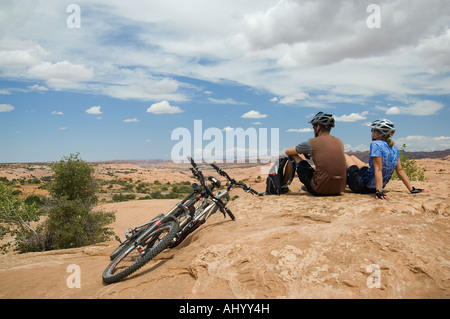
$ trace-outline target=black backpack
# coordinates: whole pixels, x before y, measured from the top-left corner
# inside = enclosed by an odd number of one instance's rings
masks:
[[[264,195],[279,195],[287,193],[290,189],[288,187],[292,181],[295,175],[296,170],[295,169],[295,162],[292,157],[286,156],[278,158],[270,170],[266,182],[266,190]],[[292,170],[290,178],[288,182],[284,185],[284,178],[287,166],[292,164]]]

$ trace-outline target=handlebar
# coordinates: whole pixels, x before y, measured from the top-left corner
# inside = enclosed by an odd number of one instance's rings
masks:
[[[236,182],[236,180],[230,177],[223,169],[219,168],[216,164],[212,163],[209,165],[211,166],[222,176],[226,177],[229,182],[230,182],[230,186],[234,186],[233,185],[241,187],[244,191],[250,193],[254,195],[261,195],[260,193],[248,186],[242,182]],[[198,166],[195,162],[192,157],[188,156],[188,158],[190,162],[193,167],[191,170],[193,173],[195,177],[199,179],[203,187],[207,190],[209,194],[215,197],[210,190],[209,187],[207,187],[205,179],[201,171],[199,170]]]
[[[210,164],[219,174],[227,178],[231,184],[232,185],[240,186],[246,192],[250,193],[254,195],[261,195],[257,191],[248,186],[242,182],[237,182],[232,178],[223,170],[216,165],[217,164],[211,163],[213,164]]]
[[[192,166],[191,170],[196,178],[200,181],[202,187],[204,188],[208,195],[212,197],[218,204],[222,213],[225,215],[226,212],[233,221],[235,218],[231,211],[228,209],[221,199],[216,196],[207,185],[204,177],[201,171],[195,162],[192,157],[188,156],[188,160],[189,160]],[[236,180],[230,177],[223,169],[219,168],[216,164],[212,163],[211,166],[222,176],[226,177],[230,184],[228,187],[230,190],[233,185],[241,187],[244,191],[252,194],[253,195],[261,195],[260,193],[248,186],[242,182],[236,182]]]

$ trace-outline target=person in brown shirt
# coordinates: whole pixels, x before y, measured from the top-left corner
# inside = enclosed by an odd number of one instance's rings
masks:
[[[291,156],[297,164],[296,170],[300,180],[305,186],[307,191],[311,194],[317,196],[334,195],[338,195],[343,192],[346,186],[346,161],[343,144],[340,139],[330,135],[331,128],[335,126],[335,121],[333,115],[320,112],[309,122],[313,125],[315,137],[304,142],[294,147],[289,148],[285,151],[286,155]],[[304,153],[310,155],[315,165],[315,169],[310,165],[306,159]],[[286,172],[286,176],[290,176],[290,172]]]

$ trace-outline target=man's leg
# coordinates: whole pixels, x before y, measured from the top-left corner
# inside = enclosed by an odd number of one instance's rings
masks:
[[[287,165],[284,176],[284,184],[286,184],[289,180],[292,173],[293,166],[291,165]],[[294,159],[294,160],[297,164],[301,162],[303,160],[305,160],[304,156],[300,154],[299,155],[295,155],[291,156],[290,157]]]

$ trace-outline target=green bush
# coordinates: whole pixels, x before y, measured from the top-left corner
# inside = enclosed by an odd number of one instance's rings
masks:
[[[45,239],[46,250],[61,249],[80,247],[97,243],[109,240],[114,233],[107,225],[111,224],[115,219],[114,213],[110,212],[99,212],[91,211],[89,206],[87,208],[81,200],[61,200],[54,203],[49,211],[47,220],[43,226],[43,235]]]
[[[94,170],[91,166],[81,159],[79,157],[79,153],[70,155],[57,162],[53,162],[50,166],[54,173],[54,179],[50,186],[50,193],[57,199],[66,198],[69,200],[81,200],[84,202],[90,202],[95,205],[97,199],[95,194],[98,186],[93,176]]]
[[[0,245],[0,249],[4,253],[8,252],[10,248],[20,252],[24,252],[28,251],[29,242],[33,239],[34,245],[39,247],[39,251],[44,249],[44,244],[39,239],[40,237],[37,230],[31,226],[33,222],[39,221],[40,213],[36,204],[35,203],[27,204],[16,195],[13,194],[13,188],[7,186],[0,182],[0,241],[8,235],[15,239],[12,241],[8,241]]]
[[[38,222],[41,214],[38,208],[41,198],[29,196],[23,201],[13,194],[13,190],[0,183],[0,240],[9,234],[13,237],[15,241],[5,244],[1,247],[5,252],[10,246],[14,246],[15,250],[21,252],[39,251],[79,247],[109,240],[113,234],[112,230],[107,226],[115,220],[115,214],[111,212],[100,212],[92,210],[97,202],[97,185],[93,177],[94,169],[84,161],[79,158],[77,154],[72,154],[58,162],[50,164],[54,174],[50,189],[51,198],[43,205],[42,211],[46,212],[49,217],[35,228],[31,227],[31,222]]]
[[[403,170],[406,174],[408,177],[410,181],[424,181],[425,179],[424,172],[425,174],[425,169],[418,166],[415,160],[415,158],[409,159],[411,158],[406,157],[405,152],[406,145],[404,143],[402,147],[400,150],[400,160]],[[394,175],[393,173],[392,178],[394,180],[398,180],[399,178],[398,174],[394,171]]]
[[[35,202],[38,207],[42,207],[46,203],[46,199],[45,196],[41,195],[38,195],[32,194],[28,196],[27,196],[24,201],[26,204],[31,205]]]
[[[136,198],[136,195],[132,194],[115,194],[112,196],[112,200],[115,202],[122,202],[126,201],[133,200]]]
[[[152,199],[159,199],[163,198],[163,197],[160,191],[155,191],[150,194],[150,195]]]

